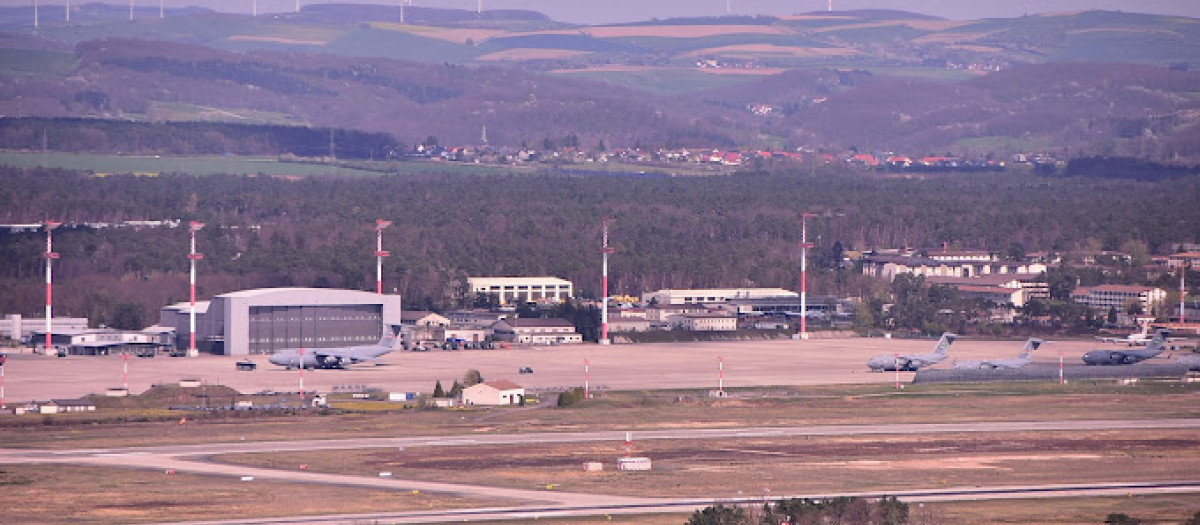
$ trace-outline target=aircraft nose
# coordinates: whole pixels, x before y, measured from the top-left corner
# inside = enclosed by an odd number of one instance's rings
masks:
[[[279,354],[274,354],[269,357],[268,361],[273,364],[282,366],[286,364],[283,357]]]

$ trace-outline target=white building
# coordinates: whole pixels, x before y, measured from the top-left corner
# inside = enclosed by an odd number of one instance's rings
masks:
[[[495,340],[532,344],[559,344],[582,343],[582,336],[575,331],[574,325],[565,319],[557,318],[522,319],[516,318],[499,321],[493,327]]]
[[[1092,287],[1081,287],[1075,290],[1071,295],[1072,300],[1086,305],[1095,310],[1104,311],[1114,308],[1119,312],[1124,311],[1129,304],[1136,302],[1140,303],[1146,312],[1152,311],[1166,300],[1167,294],[1165,290],[1155,287],[1131,285],[1101,285]]]
[[[737,329],[737,317],[733,315],[729,315],[711,314],[685,314],[678,317],[678,326],[685,330],[694,331],[733,331]]]
[[[463,390],[461,394],[462,404],[467,406],[474,405],[490,406],[519,405],[524,401],[525,395],[524,388],[510,381],[500,380],[476,384]]]
[[[468,277],[468,288],[472,294],[486,294],[496,296],[499,303],[503,305],[518,302],[562,302],[573,298],[573,282],[555,277]]]
[[[7,314],[0,321],[0,337],[16,340],[30,340],[35,332],[45,335],[45,318],[24,318],[19,314]],[[88,318],[55,317],[51,319],[52,329],[55,333],[66,332],[82,332],[88,328]]]
[[[665,289],[646,293],[642,295],[643,304],[672,305],[722,303],[737,299],[751,299],[786,298],[799,297],[798,293],[780,288],[727,288],[723,289]]]
[[[1044,263],[1010,262],[994,261],[990,262],[972,261],[941,261],[927,258],[900,256],[871,256],[863,259],[863,275],[894,281],[896,274],[905,273],[930,277],[959,277],[963,278],[990,275],[1038,275],[1046,271],[1047,267]]]

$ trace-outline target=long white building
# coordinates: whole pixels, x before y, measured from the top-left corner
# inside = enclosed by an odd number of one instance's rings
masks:
[[[468,277],[468,286],[472,294],[484,294],[496,296],[501,305],[522,302],[563,302],[573,298],[573,285],[571,281],[555,277]]]
[[[642,294],[643,304],[672,305],[723,303],[733,300],[744,299],[768,299],[791,298],[799,297],[798,293],[780,288],[727,288],[723,289],[664,289]]]

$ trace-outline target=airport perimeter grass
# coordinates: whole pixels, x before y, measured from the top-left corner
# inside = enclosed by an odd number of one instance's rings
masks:
[[[0,416],[0,440],[7,448],[64,448],[137,446],[232,441],[290,440],[300,435],[310,439],[417,436],[485,432],[492,433],[574,431],[625,429],[632,431],[669,428],[869,424],[882,422],[939,423],[990,421],[1044,421],[1110,419],[1200,418],[1200,383],[1146,382],[1124,386],[1108,381],[1059,385],[1054,383],[924,384],[897,390],[888,385],[852,385],[762,388],[733,390],[730,398],[710,398],[705,391],[686,390],[597,393],[598,397],[565,410],[555,407],[556,393],[543,394],[543,402],[536,406],[465,410],[406,410],[387,413],[342,413],[306,410],[301,415],[216,412],[190,413],[152,409],[119,413]]]
[[[330,451],[304,458],[308,471],[367,476],[386,471],[401,479],[444,481],[470,471],[472,484],[532,490],[553,490],[626,496],[738,498],[769,493],[776,496],[888,492],[996,485],[1030,485],[1103,482],[1191,481],[1200,468],[1200,437],[1195,430],[1155,430],[1089,432],[1006,432],[849,436],[750,437],[713,439],[639,440],[634,432],[633,455],[651,457],[655,469],[647,472],[616,471],[615,460],[624,454],[622,441],[581,443],[479,446],[380,448]],[[294,453],[223,454],[214,461],[285,470],[296,470],[299,461]],[[601,462],[606,468],[599,472],[584,472],[580,466],[588,461]]]
[[[345,472],[374,477],[386,469],[398,478],[462,481],[467,471],[473,483],[543,490],[649,495],[756,496],[769,487],[772,496],[1001,484],[1052,483],[1162,479],[1191,480],[1200,469],[1200,437],[1192,430],[953,434],[693,440],[636,440],[637,430],[676,428],[796,425],[1171,418],[1200,418],[1200,385],[1146,382],[1122,387],[1110,381],[1073,384],[1015,383],[969,385],[907,385],[902,391],[879,385],[766,388],[734,391],[734,398],[713,399],[698,391],[607,392],[574,408],[557,409],[551,401],[536,407],[483,410],[417,410],[387,413],[229,418],[194,415],[183,425],[178,420],[137,422],[135,413],[125,413],[124,420],[99,422],[97,416],[0,416],[0,440],[7,447],[42,448],[112,447],[253,440],[313,439],[629,428],[635,432],[634,453],[654,458],[654,472],[616,472],[612,463],[624,452],[621,442],[550,445],[346,450],[304,455],[309,471]],[[247,483],[207,476],[170,476],[160,472],[76,467],[0,465],[0,508],[22,510],[13,523],[126,523],[244,516],[443,508],[484,503],[432,495],[428,501],[406,493],[300,485]],[[926,504],[912,509],[931,515],[925,523],[1099,523],[1112,511],[1176,524],[1200,509],[1200,494],[1119,498],[1074,498]],[[603,518],[539,519],[539,523],[685,523],[688,514]],[[288,470],[299,468],[295,454],[221,457]],[[585,459],[605,462],[606,471],[586,474],[580,467]]]
[[[438,494],[405,492],[299,483],[244,481],[222,477],[155,471],[58,465],[0,465],[0,522],[15,524],[94,524],[98,525],[323,514],[331,512],[355,513],[476,507],[497,504],[497,502]]]

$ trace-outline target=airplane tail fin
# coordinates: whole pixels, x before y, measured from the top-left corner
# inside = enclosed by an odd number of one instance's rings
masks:
[[[1019,353],[1018,357],[1024,359],[1030,357],[1040,346],[1044,342],[1040,339],[1034,338],[1030,338]]]
[[[950,345],[953,343],[958,335],[947,332],[942,335],[934,349],[934,354],[940,356],[947,356]]]
[[[385,348],[394,349],[399,343],[399,334],[401,329],[401,325],[385,325],[385,331],[377,346],[387,347]]]
[[[1168,329],[1161,329],[1156,330],[1154,337],[1147,345],[1146,350],[1152,355],[1158,355],[1167,349],[1167,343],[1170,333]]]

